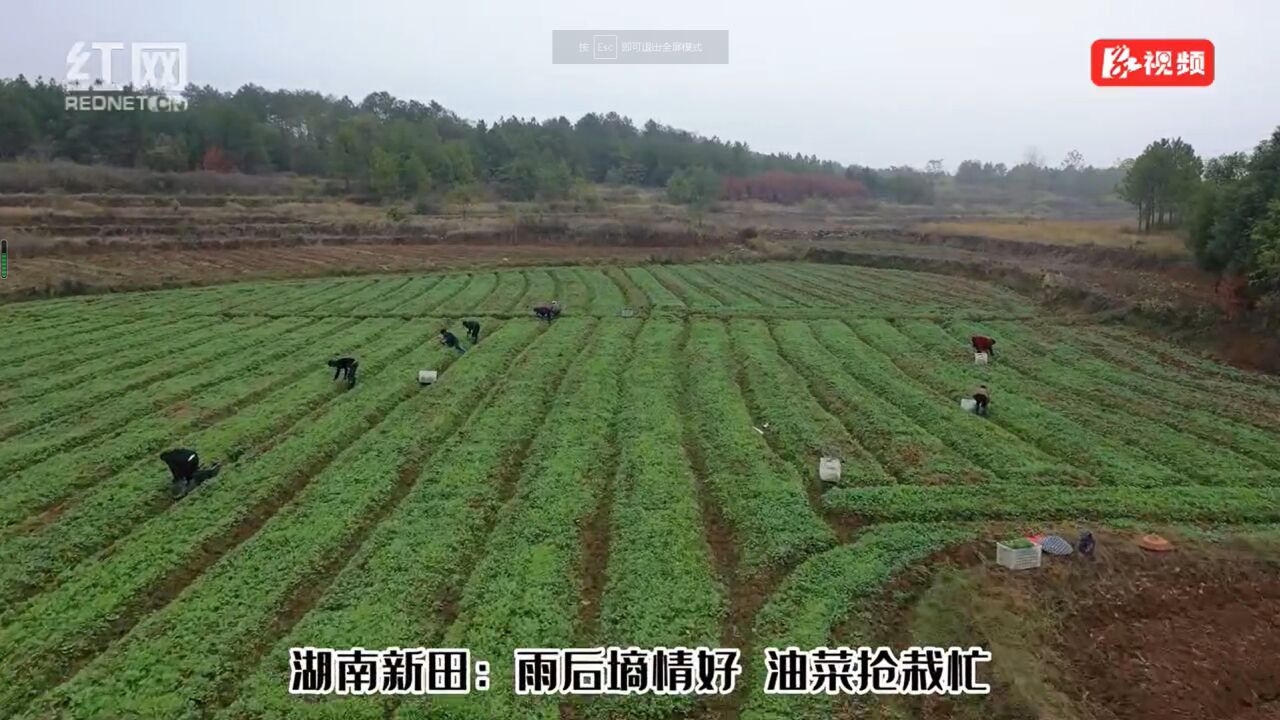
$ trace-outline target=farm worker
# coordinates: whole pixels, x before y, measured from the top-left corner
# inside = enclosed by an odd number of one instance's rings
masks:
[[[336,381],[341,374],[347,382],[349,387],[353,387],[356,381],[356,372],[358,368],[358,363],[353,357],[341,357],[343,358],[332,359],[327,362],[328,366],[335,368],[335,374],[333,379]]]
[[[976,414],[982,416],[986,416],[988,411],[988,406],[990,399],[990,392],[986,385],[979,385],[975,390],[973,394],[973,398],[976,404],[975,409]]]
[[[204,480],[217,474],[219,468],[217,464],[205,471],[199,470],[199,459],[197,453],[185,448],[176,448],[163,453],[159,456],[166,464],[170,470],[173,477],[173,488],[176,494],[183,495]]]
[[[442,328],[440,332],[441,343],[447,347],[457,350],[460,354],[465,352],[465,348],[461,345],[456,336],[447,330]]]
[[[990,357],[994,357],[993,353],[995,341],[988,337],[981,335],[976,335],[971,337],[971,343],[974,349],[975,353],[987,353]]]
[[[1079,539],[1078,544],[1078,548],[1081,553],[1087,557],[1092,557],[1096,544],[1093,536],[1091,532],[1084,532]]]
[[[480,331],[480,326],[478,322],[473,320],[467,320],[462,323],[467,332],[468,338],[473,344],[478,343]]]
[[[534,312],[539,318],[549,323],[560,314],[560,310],[557,301],[553,301],[548,305],[542,305],[534,308]]]

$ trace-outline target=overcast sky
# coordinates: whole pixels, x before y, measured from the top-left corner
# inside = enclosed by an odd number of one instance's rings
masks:
[[[438,102],[467,118],[579,116],[588,111],[616,110],[641,124],[650,117],[674,126],[749,143],[755,150],[812,153],[845,163],[919,165],[938,157],[950,168],[966,157],[1014,163],[1033,145],[1054,165],[1073,147],[1094,165],[1133,155],[1155,137],[1180,135],[1206,156],[1250,148],[1280,124],[1280,3],[1275,0],[1123,0],[1050,3],[986,0],[790,1],[652,0],[625,3],[577,0],[217,0],[206,2],[103,0],[7,0],[0,29],[0,76],[65,77],[67,52],[75,41],[186,41],[190,81],[229,90],[250,82],[270,88],[313,89],[358,100],[371,91],[386,90],[399,97]],[[729,32],[730,62],[726,65],[552,65],[551,34],[554,29],[723,29]],[[1103,37],[1189,37],[1213,40],[1218,56],[1216,79],[1211,88],[1095,88],[1089,76],[1089,44]]]

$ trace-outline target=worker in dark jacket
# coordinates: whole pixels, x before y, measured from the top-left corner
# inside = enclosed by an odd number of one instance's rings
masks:
[[[199,469],[199,458],[197,452],[184,448],[177,448],[164,452],[159,456],[167,465],[172,475],[172,483],[174,494],[180,497],[205,480],[217,474],[220,466],[217,464],[205,470]]]
[[[973,396],[975,403],[975,413],[981,416],[986,416],[988,412],[988,407],[990,399],[990,391],[986,385],[979,385],[975,390]]]
[[[982,335],[976,335],[971,337],[971,343],[975,353],[986,353],[990,358],[994,359],[994,348],[995,340]]]
[[[335,374],[333,379],[336,381],[340,375],[345,379],[349,387],[353,387],[356,382],[356,372],[358,368],[358,363],[354,358],[348,357],[343,357],[329,360],[327,364],[331,367],[335,368]]]
[[[460,354],[466,351],[465,349],[460,343],[457,337],[447,330],[442,328],[440,331],[440,335],[441,343],[447,347],[457,350]]]
[[[480,326],[478,322],[473,320],[465,320],[462,324],[466,330],[469,339],[472,344],[478,343],[480,332]]]
[[[557,301],[553,301],[548,305],[542,305],[534,308],[535,315],[540,319],[549,323],[560,315],[560,309]]]

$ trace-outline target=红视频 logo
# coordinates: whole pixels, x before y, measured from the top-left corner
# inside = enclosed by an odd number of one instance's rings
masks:
[[[1101,39],[1094,42],[1091,48],[1091,75],[1093,83],[1098,86],[1135,87],[1201,87],[1211,85],[1214,78],[1214,45],[1207,39]]]

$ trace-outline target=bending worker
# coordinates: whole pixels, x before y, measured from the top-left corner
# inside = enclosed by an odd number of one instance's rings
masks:
[[[442,328],[440,332],[441,343],[447,347],[457,350],[460,354],[465,352],[465,348],[461,345],[456,336],[447,330]]]
[[[986,416],[988,412],[988,407],[990,400],[990,391],[985,384],[981,384],[974,390],[973,398],[976,404],[974,411],[980,416]]]
[[[166,463],[172,475],[174,493],[180,496],[185,494],[205,480],[217,474],[219,467],[218,463],[204,471],[200,471],[198,453],[185,448],[176,448],[161,454],[160,458]]]
[[[478,322],[473,320],[465,320],[462,324],[466,330],[469,339],[472,344],[478,343],[480,332],[480,326]]]
[[[994,348],[995,340],[982,335],[976,335],[971,337],[971,343],[975,353],[987,353],[990,358],[994,359]]]
[[[538,318],[549,323],[560,314],[560,309],[557,301],[553,301],[548,305],[535,306],[534,311]]]
[[[353,387],[356,382],[356,372],[358,368],[358,363],[353,357],[344,357],[330,360],[326,363],[331,367],[335,368],[335,374],[333,379],[336,381],[340,375],[345,379],[349,387]]]

